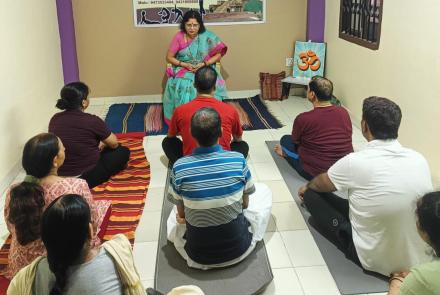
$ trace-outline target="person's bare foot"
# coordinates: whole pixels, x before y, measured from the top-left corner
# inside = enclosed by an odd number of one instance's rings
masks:
[[[282,157],[285,157],[285,153],[284,153],[280,144],[277,144],[274,149],[275,153]]]

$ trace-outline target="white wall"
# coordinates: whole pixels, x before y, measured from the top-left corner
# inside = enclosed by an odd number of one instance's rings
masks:
[[[418,4],[414,1],[390,0],[384,1],[381,39],[379,50],[375,51],[367,49],[338,38],[339,18],[339,1],[327,0],[325,40],[327,45],[326,76],[334,82],[336,94],[350,110],[354,117],[359,121],[361,117],[362,99],[374,95],[387,97],[399,104],[402,109],[403,117],[399,138],[401,143],[422,153],[429,162],[434,182],[438,187],[440,183],[440,154],[439,150],[440,140],[440,104],[440,41],[438,37],[440,1],[436,0],[424,0],[423,4]]]
[[[24,144],[30,137],[47,129],[48,121],[55,110],[54,106],[60,89],[63,84],[63,80],[58,27],[55,0],[22,1],[12,0],[1,0],[0,5],[0,34],[1,38],[0,55],[0,137],[0,183],[5,183],[21,158],[22,149]]]

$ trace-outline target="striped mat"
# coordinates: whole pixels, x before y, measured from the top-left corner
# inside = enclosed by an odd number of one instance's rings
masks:
[[[139,134],[130,134],[118,135],[119,142],[123,145],[129,148],[131,153],[127,168],[111,178],[108,182],[94,188],[92,193],[96,199],[103,200],[112,200],[112,211],[104,238],[106,240],[111,239],[113,235],[120,233],[125,234],[133,245],[134,237],[137,226],[141,217],[146,199],[146,194],[150,180],[150,167],[145,155],[143,147],[143,133]],[[11,237],[8,238],[0,249],[0,270],[6,267],[8,260],[9,246],[10,248]],[[0,286],[2,286],[2,280],[0,277]]]
[[[149,135],[162,135],[167,133],[168,127],[164,121],[162,107],[162,103],[124,103],[122,104],[115,104],[111,105],[107,114],[105,121],[107,125],[114,133],[143,132]],[[274,129],[282,127],[282,124],[271,114],[266,105],[261,99],[259,95],[250,98],[236,99],[229,99],[224,101],[233,106],[237,111],[240,117],[240,120],[244,130]]]
[[[107,229],[104,236],[104,240],[109,240],[115,235],[121,233],[125,234],[133,245],[134,237],[136,229],[142,214],[146,199],[146,195],[150,180],[150,167],[145,155],[143,145],[143,133],[135,137],[122,136],[118,136],[119,142],[130,149],[130,158],[127,167],[108,181],[92,189],[92,193],[97,200],[112,200],[112,211]]]

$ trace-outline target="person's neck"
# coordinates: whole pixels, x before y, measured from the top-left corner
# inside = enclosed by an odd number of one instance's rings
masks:
[[[194,38],[195,40],[195,37],[198,35],[196,35],[192,37],[187,33],[185,33],[185,36],[187,40],[191,40],[191,42]]]
[[[198,93],[198,97],[200,97],[213,98],[213,94],[212,93],[210,94],[204,94]]]
[[[49,185],[54,183],[58,181],[61,177],[58,176],[57,171],[59,169],[52,169],[49,174],[44,177],[40,179],[40,183],[43,184]]]
[[[96,248],[91,247],[90,242],[88,241],[85,242],[88,244],[83,246],[85,247],[83,250],[80,256],[74,263],[74,265],[80,265],[88,262],[92,260],[97,255],[99,250]]]
[[[314,108],[320,108],[332,106],[331,102],[329,101],[323,101],[315,100],[313,103]]]

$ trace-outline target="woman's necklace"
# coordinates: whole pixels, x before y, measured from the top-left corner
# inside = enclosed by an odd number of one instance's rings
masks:
[[[192,65],[196,65],[200,62],[199,61],[195,59],[190,49],[188,45],[188,54],[190,58],[189,64],[190,62]],[[197,39],[197,44],[196,57],[198,57],[199,53],[199,51],[200,39],[198,35],[193,39],[193,42],[195,41],[194,39]],[[188,38],[186,34],[185,35],[185,41],[188,42]]]

